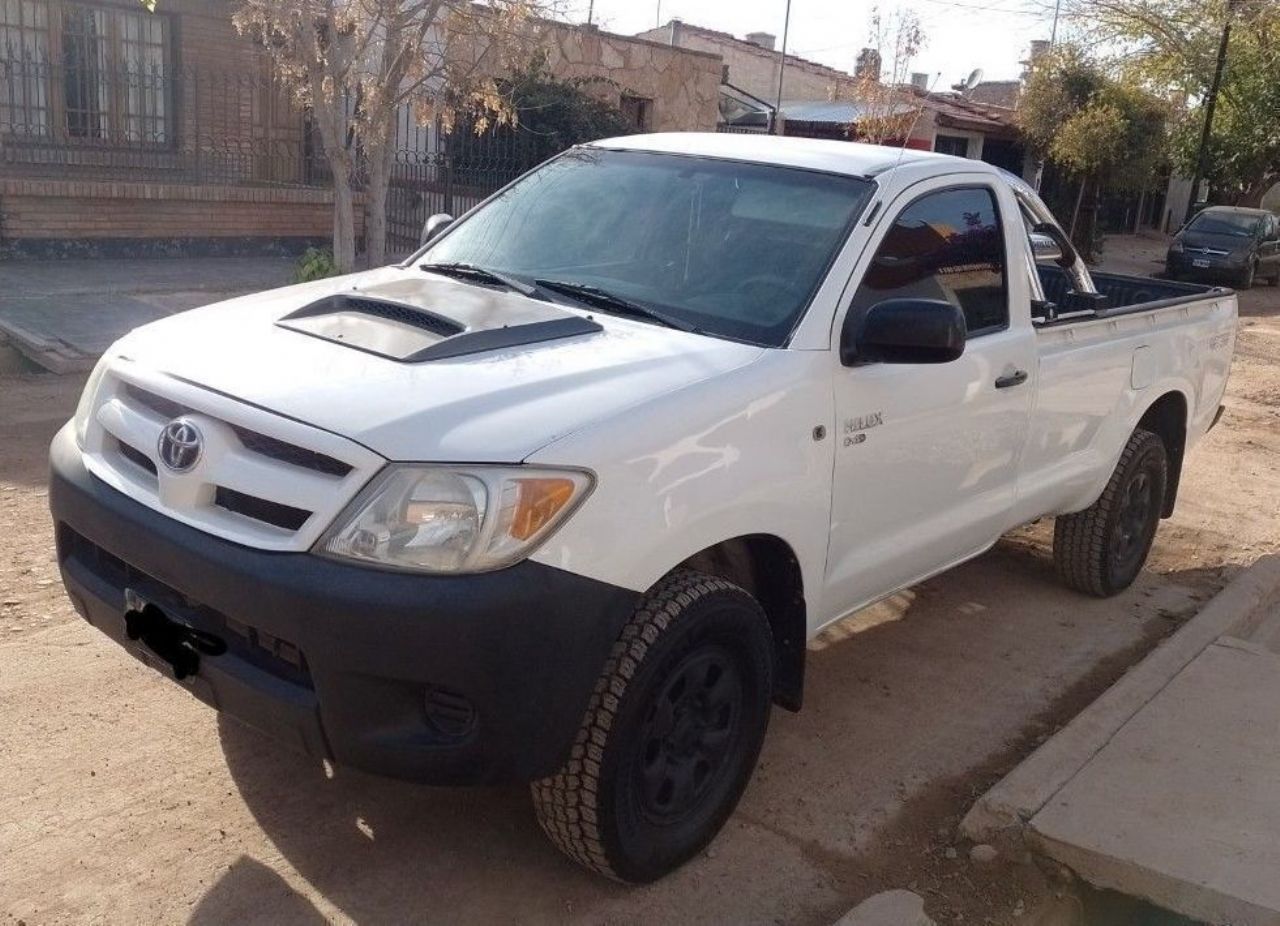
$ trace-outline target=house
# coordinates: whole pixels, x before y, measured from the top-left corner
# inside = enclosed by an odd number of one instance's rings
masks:
[[[167,0],[151,15],[135,0],[0,0],[0,252],[44,256],[158,254],[195,250],[207,253],[261,253],[326,240],[332,226],[331,194],[313,179],[317,159],[301,118],[272,83],[267,64],[233,28],[229,0]]]
[[[722,58],[713,52],[656,42],[643,36],[625,36],[605,31],[591,25],[574,25],[547,20],[541,24],[541,43],[546,50],[548,69],[559,78],[585,80],[584,89],[617,105],[639,131],[714,131],[719,117],[719,87],[722,77]]]
[[[666,45],[718,55],[723,63],[722,83],[760,100],[776,102],[778,94],[778,71],[784,56],[775,48],[776,36],[766,32],[753,32],[741,40],[730,34],[674,19],[661,26],[639,33],[637,37]],[[849,73],[791,54],[786,54],[783,81],[783,96],[788,99],[827,100],[853,88],[856,78]]]
[[[979,102],[958,93],[929,92],[915,85],[912,91],[922,107],[921,115],[910,137],[928,150],[985,161],[1024,177],[1029,177],[1034,169],[1023,145],[1013,109]]]
[[[330,240],[333,220],[328,166],[306,119],[273,82],[270,62],[232,26],[233,0],[162,0],[151,15],[135,0],[0,0],[0,255],[41,257],[134,255],[291,253]],[[713,129],[717,121],[722,61],[714,54],[567,24],[538,22],[553,75],[596,80],[587,89],[619,105],[639,131]],[[413,246],[428,211],[462,211],[527,166],[503,147],[470,137],[448,138],[437,125],[421,126],[405,111],[398,120],[396,169],[388,209],[389,247]],[[467,156],[467,177],[455,177],[450,165],[461,148]]]

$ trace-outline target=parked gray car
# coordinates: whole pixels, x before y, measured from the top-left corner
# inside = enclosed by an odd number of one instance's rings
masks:
[[[1249,289],[1257,278],[1267,279],[1274,285],[1280,285],[1280,218],[1267,210],[1236,207],[1214,206],[1199,212],[1175,237],[1169,248],[1166,260],[1166,273],[1170,279],[1227,278],[1240,289]]]

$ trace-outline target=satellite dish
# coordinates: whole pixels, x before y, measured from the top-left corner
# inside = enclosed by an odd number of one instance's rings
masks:
[[[983,80],[984,72],[982,68],[976,68],[970,73],[963,86],[966,92],[974,89]]]

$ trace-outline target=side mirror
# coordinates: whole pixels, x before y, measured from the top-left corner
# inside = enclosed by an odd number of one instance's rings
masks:
[[[845,367],[862,362],[898,363],[905,364],[946,363],[959,358],[964,350],[967,333],[963,312],[957,306],[943,300],[907,299],[890,299],[872,306],[860,320],[854,312],[847,313],[840,341],[840,358]]]
[[[420,245],[424,245],[442,233],[455,221],[453,216],[446,213],[438,213],[429,217],[424,225],[420,240]]]

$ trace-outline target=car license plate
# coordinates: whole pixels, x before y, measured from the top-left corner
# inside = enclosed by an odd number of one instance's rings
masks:
[[[1192,263],[1194,268],[1206,268],[1210,267],[1210,261],[1207,259],[1194,259]]]

